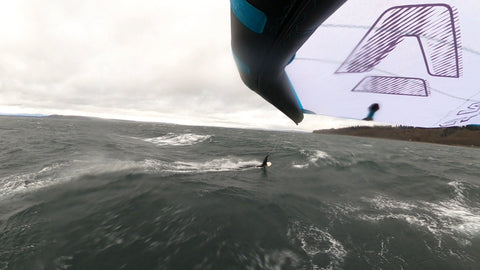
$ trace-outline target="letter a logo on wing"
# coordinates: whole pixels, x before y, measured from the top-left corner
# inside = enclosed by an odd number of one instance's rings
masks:
[[[449,5],[441,4],[427,4],[423,5],[412,5],[392,7],[383,13],[335,73],[361,73],[370,71],[392,52],[405,37],[413,37],[417,39],[422,53],[427,71],[431,76],[457,78],[460,76],[459,36],[455,27],[455,18],[453,10]],[[428,96],[426,80],[419,78],[379,76],[365,77],[352,91],[416,96]]]

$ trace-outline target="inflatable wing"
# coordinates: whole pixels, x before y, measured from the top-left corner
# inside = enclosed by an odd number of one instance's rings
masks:
[[[303,112],[355,119],[373,120],[392,124],[425,127],[461,126],[480,123],[480,20],[477,13],[480,8],[478,0],[446,0],[442,2],[425,0],[295,0],[231,0],[231,19],[232,51],[243,82],[297,123],[303,120]]]

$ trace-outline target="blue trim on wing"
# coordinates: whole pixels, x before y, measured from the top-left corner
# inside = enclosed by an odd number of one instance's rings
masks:
[[[294,94],[298,104],[302,112],[302,113],[307,114],[316,114],[315,112],[305,109],[304,109],[302,104],[300,100],[292,83],[289,78],[288,78],[290,83],[291,88]],[[291,58],[287,64],[288,66],[291,62],[292,63],[296,56],[296,54],[294,54]],[[286,76],[288,77],[288,75]]]
[[[303,105],[302,104],[299,98],[291,81],[289,77],[287,76],[289,75],[286,75],[288,79],[291,89],[295,96],[295,97],[300,109],[303,111],[304,111]]]
[[[292,63],[296,56],[296,54],[294,54],[291,58],[287,64],[288,66],[291,62]]]
[[[305,109],[304,109],[302,104],[296,92],[294,87],[289,78],[288,79],[290,84],[292,91],[294,94],[298,104],[302,112],[302,113],[309,114],[316,114],[315,112]],[[296,54],[294,54],[287,64],[288,66],[291,62],[292,63],[296,56]],[[288,77],[288,75],[286,76]]]
[[[246,74],[250,75],[251,72],[249,66],[242,61],[235,53],[235,52],[232,51],[233,57],[236,63],[236,64],[240,71],[244,72]]]
[[[305,114],[317,114],[314,112],[309,110],[303,109],[302,108],[302,112]]]
[[[230,0],[232,10],[235,15],[241,23],[252,31],[259,34],[263,33],[265,26],[267,22],[267,16],[261,11],[249,3],[245,0]]]

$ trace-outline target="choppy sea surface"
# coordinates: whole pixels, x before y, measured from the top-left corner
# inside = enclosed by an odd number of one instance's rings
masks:
[[[480,149],[344,136],[190,126],[65,117],[0,117],[0,269],[480,269]],[[272,166],[267,169],[255,168],[270,151]]]

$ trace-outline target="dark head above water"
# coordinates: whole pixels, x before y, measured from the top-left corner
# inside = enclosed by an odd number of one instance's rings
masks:
[[[373,103],[375,104],[370,105],[368,109],[369,109],[369,113],[366,118],[365,118],[362,120],[372,121],[375,113],[380,109],[380,107],[378,103]]]
[[[268,159],[270,154],[267,154],[264,159],[261,165],[256,166],[258,167],[262,167],[263,168],[267,167]]]

